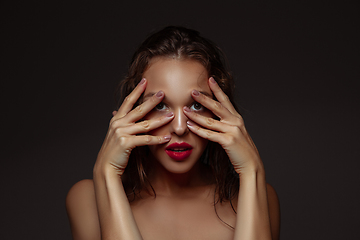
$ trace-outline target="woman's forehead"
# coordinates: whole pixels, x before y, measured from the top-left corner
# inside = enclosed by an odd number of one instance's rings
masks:
[[[148,83],[145,92],[145,96],[150,93],[157,92],[161,90],[168,94],[181,95],[181,94],[190,93],[194,89],[203,92],[207,95],[213,96],[208,84],[208,79],[209,77],[207,71],[202,64],[196,61],[192,60],[180,60],[169,58],[158,58],[150,63],[150,65],[146,71],[144,72],[143,77],[147,79]]]

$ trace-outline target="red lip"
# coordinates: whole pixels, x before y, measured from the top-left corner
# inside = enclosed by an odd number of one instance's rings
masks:
[[[190,156],[191,153],[193,148],[190,144],[184,142],[178,143],[176,142],[171,144],[165,148],[165,152],[172,158],[178,161],[180,161]]]

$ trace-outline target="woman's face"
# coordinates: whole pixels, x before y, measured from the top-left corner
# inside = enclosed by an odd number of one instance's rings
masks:
[[[149,113],[145,117],[145,119],[154,119],[173,111],[174,116],[173,120],[167,124],[150,132],[151,135],[158,136],[171,135],[171,141],[165,144],[149,146],[151,152],[155,159],[168,171],[174,173],[185,173],[191,170],[198,161],[204,150],[208,141],[196,135],[189,130],[186,123],[188,119],[182,110],[186,106],[192,110],[202,115],[209,117],[213,117],[212,113],[194,100],[191,95],[192,90],[196,90],[210,97],[213,96],[208,84],[208,74],[205,68],[198,62],[191,60],[179,60],[168,58],[155,58],[151,60],[148,69],[144,72],[143,77],[147,79],[148,83],[144,95],[144,101],[161,90],[164,92],[165,96],[162,102],[158,105]]]

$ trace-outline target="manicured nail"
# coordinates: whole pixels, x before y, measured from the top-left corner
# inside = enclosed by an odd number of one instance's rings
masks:
[[[193,90],[192,92],[194,96],[199,96],[200,94],[197,90]]]
[[[170,118],[171,117],[174,115],[173,112],[170,112],[165,115],[165,116]]]
[[[190,126],[194,126],[193,122],[189,121],[187,121],[187,125]]]
[[[171,135],[166,135],[163,137],[165,141],[166,139],[167,141],[171,139]]]
[[[210,77],[210,79],[211,83],[216,84],[217,83],[213,77]]]
[[[143,78],[139,83],[139,85],[141,85],[145,83],[145,78]]]
[[[190,112],[191,110],[186,106],[183,108],[185,112]]]
[[[159,91],[158,93],[157,91],[156,97],[160,98],[165,94],[161,91]]]

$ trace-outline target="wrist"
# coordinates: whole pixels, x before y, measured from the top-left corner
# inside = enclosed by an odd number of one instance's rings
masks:
[[[109,177],[115,176],[119,178],[122,176],[123,171],[119,171],[118,169],[111,165],[110,164],[104,165],[95,164],[94,168],[93,169],[93,177],[94,179],[99,178],[105,179]]]
[[[261,176],[265,176],[265,170],[263,164],[258,164],[253,166],[243,167],[239,173],[238,173],[240,178],[247,178],[252,176],[256,177]]]

